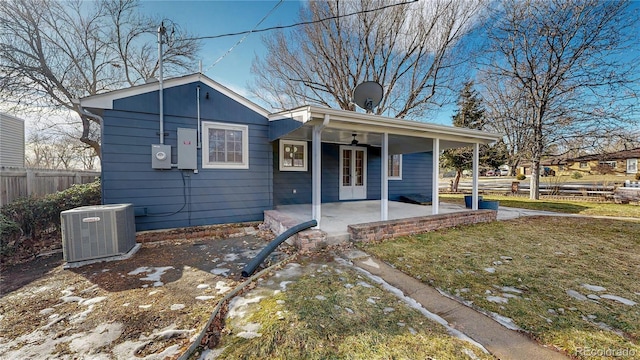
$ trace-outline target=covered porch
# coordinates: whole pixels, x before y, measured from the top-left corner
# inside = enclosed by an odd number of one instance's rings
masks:
[[[322,204],[321,230],[326,233],[328,244],[335,244],[350,241],[348,226],[351,225],[376,222],[380,221],[381,200],[366,200],[364,201],[336,202]],[[413,204],[395,201],[388,201],[388,220],[394,220],[427,216],[432,215],[432,206]],[[309,204],[295,204],[293,205],[282,205],[275,207],[276,211],[298,223],[314,219]],[[442,203],[439,208],[440,214],[447,214],[466,211],[463,206],[446,203]]]
[[[438,180],[440,176],[439,155],[443,150],[470,146],[473,150],[472,210],[478,210],[478,183],[479,145],[496,142],[501,136],[482,131],[386,117],[369,114],[310,106],[270,115],[269,141],[274,142],[274,209],[289,213],[296,219],[301,221],[313,219],[318,222],[318,229],[337,234],[345,231],[348,224],[382,221],[408,217],[446,214],[458,210],[439,203]],[[415,171],[409,176],[392,179],[395,175],[390,169],[391,157],[395,155],[406,155]],[[430,206],[421,206],[396,202],[398,195],[423,195],[433,200]],[[415,154],[427,154],[421,158]]]

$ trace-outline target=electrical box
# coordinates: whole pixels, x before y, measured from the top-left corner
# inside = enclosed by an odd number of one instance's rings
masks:
[[[171,169],[171,146],[162,144],[152,144],[152,169]]]
[[[197,134],[196,129],[186,128],[178,128],[177,131],[177,165],[178,169],[182,169],[197,170]]]

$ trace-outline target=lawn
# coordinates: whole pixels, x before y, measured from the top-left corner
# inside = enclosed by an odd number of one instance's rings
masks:
[[[429,320],[423,315],[354,270],[329,261],[328,265],[306,264],[299,268],[303,273],[292,282],[286,281],[277,273],[263,281],[261,286],[230,304],[225,333],[219,346],[225,350],[218,357],[226,359],[494,359],[490,355],[483,353],[477,346],[450,336],[444,327]],[[263,288],[267,282],[272,283],[273,289],[267,290]],[[249,308],[239,304],[255,305]]]
[[[457,228],[396,239],[380,243],[359,244],[362,249],[391,264],[406,273],[465,301],[478,308],[510,318],[521,328],[542,344],[558,348],[579,359],[591,358],[595,351],[610,349],[609,354],[634,354],[640,357],[640,223],[591,218],[541,217],[529,217]]]
[[[550,200],[531,200],[524,197],[520,197],[497,195],[482,195],[484,200],[499,200],[501,206],[511,207],[535,210],[551,211],[563,213],[576,214],[595,216],[607,216],[636,218],[640,219],[640,206],[627,204],[599,203],[580,201]],[[464,205],[463,195],[455,194],[440,194],[441,201],[450,202]]]

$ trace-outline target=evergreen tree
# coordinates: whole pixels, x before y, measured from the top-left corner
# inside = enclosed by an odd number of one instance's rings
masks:
[[[479,130],[483,129],[486,122],[485,110],[482,104],[482,100],[473,87],[473,80],[465,83],[460,95],[457,103],[458,109],[453,118],[453,125],[457,127],[462,127]],[[473,150],[470,146],[465,148],[451,149],[445,150],[441,157],[441,163],[443,167],[455,169],[456,174],[451,191],[457,191],[460,179],[464,170],[471,170],[473,162]],[[492,146],[488,145],[481,145],[479,151],[479,163],[485,167],[496,168],[505,162],[504,144],[501,142]]]

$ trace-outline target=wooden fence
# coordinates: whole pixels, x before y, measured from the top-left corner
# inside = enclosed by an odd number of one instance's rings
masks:
[[[17,199],[22,197],[35,196],[41,196],[59,191],[64,190],[70,187],[74,184],[80,184],[93,182],[100,175],[100,171],[60,170],[34,169],[6,168],[0,168],[0,207]]]

